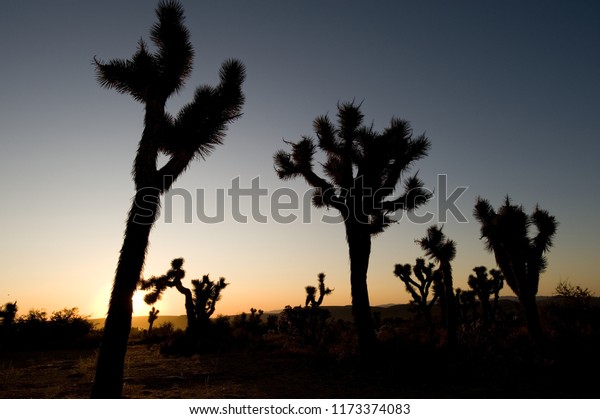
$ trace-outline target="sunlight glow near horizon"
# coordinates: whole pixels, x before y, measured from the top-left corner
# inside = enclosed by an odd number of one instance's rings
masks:
[[[478,194],[498,207],[507,193],[529,213],[537,203],[559,220],[558,235],[548,257],[549,265],[540,282],[539,295],[551,295],[558,281],[567,279],[600,295],[595,263],[600,227],[595,217],[600,204],[596,157],[600,152],[600,124],[595,111],[600,108],[599,6],[546,1],[544,8],[522,3],[484,4],[476,1],[455,5],[424,2],[386,2],[374,5],[350,1],[341,9],[338,4],[317,2],[253,4],[242,2],[211,3],[183,1],[196,55],[193,73],[181,93],[167,103],[172,114],[188,101],[197,85],[216,82],[220,63],[228,57],[240,58],[247,67],[245,115],[230,127],[225,142],[204,161],[195,161],[174,186],[191,191],[205,187],[209,215],[215,188],[227,187],[236,176],[245,187],[258,175],[265,187],[306,191],[303,181],[278,181],[273,170],[272,154],[303,135],[313,136],[312,120],[322,114],[334,116],[336,103],[351,100],[362,101],[366,122],[381,130],[394,115],[410,121],[416,135],[425,131],[432,144],[430,156],[414,164],[428,187],[434,188],[437,174],[448,174],[449,187],[470,186],[459,204],[470,223],[460,224],[450,216],[443,231],[458,244],[454,266],[456,287],[464,287],[473,266],[495,267],[493,256],[485,251],[470,211]],[[53,311],[77,306],[82,315],[104,317],[133,190],[131,166],[143,127],[143,107],[128,97],[99,88],[90,62],[95,55],[103,59],[130,58],[140,37],[148,40],[155,5],[146,1],[54,4],[34,1],[0,4],[0,47],[3,52],[0,111],[0,183],[4,200],[0,210],[0,305],[17,300],[20,316],[32,308]],[[175,201],[173,223],[165,223],[163,213],[152,232],[143,276],[163,275],[174,257],[185,257],[186,281],[209,274],[212,280],[224,276],[229,284],[217,306],[217,314],[237,314],[253,307],[267,311],[304,303],[304,286],[315,284],[318,272],[324,272],[334,293],[325,299],[324,305],[350,305],[348,250],[342,225],[254,223],[241,224],[228,221],[219,224],[185,223],[179,204]],[[411,263],[423,254],[413,240],[423,236],[427,227],[402,221],[374,239],[368,278],[371,304],[407,303],[409,296],[392,272],[395,263]],[[184,314],[183,295],[169,289],[156,307],[165,315]],[[137,302],[134,315],[146,316],[150,308]],[[268,215],[268,201],[263,199],[261,209]],[[249,213],[248,202],[242,201],[242,209]]]

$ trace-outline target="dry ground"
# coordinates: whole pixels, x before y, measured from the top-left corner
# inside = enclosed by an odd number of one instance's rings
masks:
[[[200,354],[189,357],[160,355],[157,349],[141,345],[129,346],[126,361],[125,371],[124,398],[334,398],[367,396],[362,386],[342,385],[346,378],[332,369],[320,369],[317,361],[306,355],[278,353],[276,357],[262,351],[240,351],[223,354]],[[90,394],[96,359],[95,351],[74,351],[22,352],[3,356],[0,360],[0,398],[87,398]],[[369,391],[371,397],[384,397],[377,394]]]

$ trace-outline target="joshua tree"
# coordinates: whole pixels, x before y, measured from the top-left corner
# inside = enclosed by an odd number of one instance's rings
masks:
[[[323,167],[327,179],[317,174],[313,169],[313,159],[316,149],[313,139],[305,136],[298,143],[288,143],[292,149],[291,153],[280,150],[274,156],[276,173],[282,179],[290,179],[301,176],[315,189],[313,204],[317,207],[331,207],[339,211],[344,221],[350,261],[350,276],[353,316],[358,335],[360,353],[364,356],[371,352],[375,343],[375,331],[370,307],[367,284],[367,274],[371,249],[371,237],[383,231],[392,221],[389,216],[393,212],[402,210],[409,211],[427,202],[431,196],[416,175],[405,179],[405,193],[395,198],[391,197],[397,184],[413,162],[426,156],[430,146],[428,139],[423,135],[413,138],[409,122],[395,118],[391,120],[390,126],[380,134],[371,127],[363,125],[363,115],[359,106],[350,103],[338,104],[338,127],[336,128],[327,116],[316,117],[313,124],[318,140],[318,146],[328,157]]]
[[[152,277],[147,280],[142,280],[140,287],[143,291],[148,291],[143,300],[148,304],[153,304],[161,298],[164,291],[168,288],[175,287],[179,292],[185,296],[185,306],[188,324],[187,333],[193,336],[197,336],[208,324],[210,316],[214,313],[217,301],[221,298],[221,291],[228,285],[223,277],[216,282],[211,281],[206,274],[202,280],[194,279],[192,281],[193,291],[183,285],[181,281],[185,276],[185,271],[181,269],[184,262],[183,258],[176,258],[171,263],[171,268],[166,274],[159,277]]]
[[[92,397],[111,398],[121,396],[123,368],[128,336],[131,327],[132,297],[141,276],[151,229],[158,216],[161,197],[194,159],[206,157],[215,146],[222,143],[228,124],[238,118],[244,101],[241,86],[245,76],[244,66],[236,60],[225,61],[220,71],[220,82],[216,87],[204,86],[198,88],[191,103],[184,106],[176,116],[169,115],[165,109],[167,99],[182,88],[192,69],[193,50],[189,40],[189,32],[183,24],[184,18],[182,6],[174,1],[161,1],[156,10],[158,21],[152,28],[150,38],[157,48],[156,52],[151,52],[144,41],[140,41],[136,52],[130,60],[115,59],[105,63],[95,58],[96,74],[101,86],[129,94],[145,106],[144,129],[133,165],[133,175],[136,192],[129,214],[111,295],[98,362]],[[161,167],[156,167],[159,154],[167,155],[169,161]]]
[[[319,294],[319,298],[315,299],[317,288],[313,286],[306,286],[305,288],[307,295],[305,305],[307,307],[310,305],[311,308],[318,308],[322,303],[325,296],[330,294],[334,291],[324,285],[325,275],[324,273],[319,273],[318,276],[319,288],[318,286]]]
[[[497,308],[499,293],[503,286],[503,276],[501,272],[495,269],[490,270],[491,278],[488,276],[488,272],[485,266],[474,267],[475,275],[469,275],[468,282],[469,287],[474,291],[482,305],[482,316],[484,321],[493,320]],[[494,303],[493,308],[490,302],[491,295],[494,295]]]
[[[151,310],[149,311],[148,320],[149,326],[148,331],[148,335],[152,334],[153,323],[157,320],[160,310],[158,310],[153,306]]]
[[[415,305],[417,309],[417,317],[424,316],[428,322],[431,322],[431,311],[439,296],[437,293],[434,293],[432,298],[428,301],[431,287],[434,283],[438,274],[434,269],[434,263],[425,264],[424,258],[417,258],[413,268],[408,264],[403,265],[399,264],[395,264],[394,274],[404,282],[407,291],[412,297],[411,303]],[[416,280],[412,278],[413,272]]]
[[[547,265],[545,254],[551,248],[558,224],[554,216],[536,206],[535,210],[530,216],[525,213],[522,206],[513,205],[507,195],[503,206],[496,212],[487,200],[478,197],[473,213],[481,225],[481,236],[486,242],[486,246],[489,251],[493,251],[497,263],[507,283],[517,296],[524,311],[529,333],[536,342],[541,343],[543,339],[543,334],[536,301],[540,275],[545,269]],[[537,228],[537,234],[533,237],[529,237],[529,229],[532,224]]]
[[[462,322],[469,322],[469,310],[471,313],[471,319],[474,320],[477,318],[477,303],[475,299],[476,295],[474,291],[470,290],[464,291],[459,288],[457,288],[455,292],[455,299],[456,305],[458,309],[457,312],[462,315]]]
[[[451,261],[455,258],[456,252],[456,243],[452,240],[448,240],[440,227],[434,225],[428,228],[427,233],[425,237],[417,241],[427,256],[438,262],[439,266],[437,270],[441,277],[441,281],[443,285],[443,299],[445,303],[445,313],[446,325],[448,333],[448,343],[451,348],[455,346],[456,342],[457,314],[457,310],[454,292]]]

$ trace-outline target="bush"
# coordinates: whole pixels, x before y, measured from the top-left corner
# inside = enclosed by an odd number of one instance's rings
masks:
[[[75,307],[53,312],[49,318],[45,310],[34,309],[30,310],[27,315],[16,318],[9,330],[3,330],[3,349],[28,350],[34,350],[57,349],[77,347],[92,347],[98,345],[98,337],[92,333],[93,325],[87,318],[80,315],[78,309]]]

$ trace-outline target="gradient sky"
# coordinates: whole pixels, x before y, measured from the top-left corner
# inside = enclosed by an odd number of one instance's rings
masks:
[[[244,188],[257,176],[270,195],[259,199],[260,209],[268,222],[237,223],[231,216],[231,200],[226,194],[224,223],[204,224],[192,213],[192,222],[186,224],[182,194],[174,194],[171,223],[162,214],[151,234],[144,276],[164,274],[173,258],[184,257],[187,278],[224,276],[229,283],[216,312],[230,315],[256,307],[266,311],[304,303],[304,286],[316,283],[318,272],[325,272],[333,294],[325,299],[327,305],[350,305],[349,268],[343,225],[321,223],[322,211],[310,210],[311,223],[302,223],[303,210],[281,212],[300,216],[296,222],[281,225],[271,218],[269,196],[278,188],[292,188],[301,196],[309,189],[303,181],[281,182],[274,173],[272,154],[303,135],[312,135],[312,119],[325,113],[334,117],[338,101],[361,100],[366,121],[381,131],[394,115],[411,121],[415,134],[425,132],[433,145],[429,156],[415,165],[427,186],[439,193],[437,175],[447,174],[448,194],[458,187],[469,187],[456,203],[469,222],[460,223],[449,213],[443,231],[457,242],[454,285],[465,288],[468,275],[475,266],[495,267],[493,256],[485,251],[471,210],[477,196],[485,197],[497,208],[507,193],[529,213],[537,203],[561,222],[546,272],[542,276],[539,295],[550,295],[561,279],[586,287],[600,295],[596,262],[600,248],[598,216],[600,179],[596,171],[600,147],[600,4],[596,1],[439,1],[182,1],[195,52],[194,71],[180,95],[168,101],[168,110],[174,113],[191,98],[196,85],[216,83],[220,64],[229,57],[241,59],[247,68],[245,115],[231,126],[225,142],[205,161],[196,161],[174,186],[192,193],[204,189],[207,215],[214,214],[216,190],[229,188],[236,177]],[[92,59],[130,58],[140,37],[148,40],[157,1],[59,1],[0,2],[0,191],[0,304],[17,300],[20,315],[35,307],[51,311],[77,306],[82,314],[100,318],[105,312],[133,189],[131,166],[142,130],[142,106],[129,97],[102,88],[96,83]],[[395,263],[410,263],[423,254],[413,240],[423,236],[429,224],[416,224],[405,218],[374,239],[369,274],[369,287],[372,305],[408,302],[403,283],[392,274]],[[157,305],[162,314],[183,314],[183,296],[171,289]],[[437,197],[419,213],[430,211],[440,217]],[[137,303],[134,315],[146,315],[150,307]],[[249,198],[242,198],[241,212],[250,215]],[[189,203],[196,212],[197,199]]]

